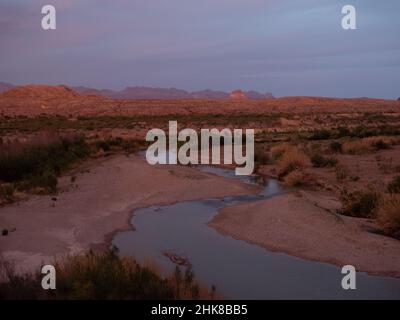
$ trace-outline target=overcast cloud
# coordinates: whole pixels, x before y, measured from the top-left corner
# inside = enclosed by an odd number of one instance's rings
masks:
[[[128,85],[175,87],[191,90],[208,88],[226,90],[239,88],[273,92],[276,96],[293,95],[306,95],[356,97],[362,96],[392,98],[400,97],[400,0],[378,0],[197,0],[84,0],[2,0],[0,6],[0,80],[17,84],[36,83],[83,85],[99,88],[121,89]],[[52,3],[57,9],[57,31],[43,31],[41,27],[41,6]],[[357,9],[357,30],[346,31],[341,28],[341,6],[352,3]]]

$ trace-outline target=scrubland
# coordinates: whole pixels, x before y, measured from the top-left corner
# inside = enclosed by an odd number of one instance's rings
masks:
[[[44,216],[50,216],[49,206],[58,208],[64,224],[73,229],[79,225],[73,235],[62,232],[57,233],[57,243],[44,254],[47,260],[56,249],[68,253],[69,248],[88,249],[91,242],[107,242],[106,237],[114,230],[125,227],[129,211],[136,207],[203,197],[256,192],[237,185],[224,189],[225,180],[198,173],[192,168],[167,168],[162,171],[146,166],[137,159],[129,163],[121,155],[127,156],[144,148],[145,135],[150,128],[168,129],[168,120],[178,121],[179,128],[225,128],[256,129],[255,157],[257,176],[277,178],[292,193],[271,209],[269,201],[254,205],[254,226],[250,228],[248,220],[234,219],[249,208],[224,210],[223,215],[210,224],[219,231],[266,247],[298,255],[288,247],[270,245],[276,230],[276,242],[284,230],[294,236],[293,245],[303,243],[299,235],[314,235],[297,252],[315,251],[303,257],[340,264],[350,256],[348,252],[339,258],[339,250],[355,250],[354,256],[365,258],[362,262],[353,257],[361,266],[374,265],[372,272],[400,276],[394,269],[400,270],[396,252],[400,252],[400,102],[374,99],[340,99],[301,97],[284,98],[265,101],[240,100],[236,101],[143,101],[118,101],[97,97],[84,97],[66,92],[53,92],[45,96],[40,92],[27,98],[23,90],[0,95],[0,215],[0,245],[16,263],[22,263],[32,258],[36,263],[43,255],[31,257],[37,248],[25,242],[29,238],[42,237],[40,230],[47,228]],[[153,295],[177,299],[176,287],[169,278],[161,279],[150,270],[141,269],[156,283]],[[76,266],[93,260],[110,258],[87,256],[75,257],[59,266],[66,280]],[[84,287],[66,288],[61,297],[91,297],[93,273]],[[21,233],[22,218],[29,219],[28,212],[39,215],[44,225],[34,224],[28,238]],[[122,259],[111,261],[110,268],[122,268],[122,277],[136,268],[135,262]],[[80,203],[95,231],[88,231],[75,211]],[[108,166],[85,169],[85,164],[111,158],[112,172]],[[264,226],[273,225],[269,239],[265,239],[265,229],[259,230],[263,225],[256,220],[270,218]],[[285,207],[288,211],[281,216],[288,221],[286,230],[281,224],[283,220],[272,223]],[[96,178],[75,174],[79,171],[98,171]],[[110,213],[124,211],[124,217],[114,221],[110,217]],[[358,237],[354,241],[357,245],[347,249],[344,239]],[[178,297],[195,298],[197,290],[192,289]],[[88,200],[98,196],[98,207],[88,208]],[[51,215],[49,228],[61,228],[55,217]],[[297,222],[308,209],[311,215],[303,217],[307,224]],[[328,228],[315,233],[308,228],[313,225],[317,228]],[[326,243],[326,247],[316,248],[317,241]],[[388,260],[381,263],[375,260],[378,255]],[[18,282],[22,279],[17,276],[8,280]],[[113,293],[117,298],[121,293],[117,288]],[[34,275],[25,281],[37,281]],[[13,293],[3,286],[7,296]],[[292,213],[299,209],[303,210],[297,216]],[[387,269],[379,268],[387,261]],[[306,228],[296,231],[293,226]],[[150,188],[158,184],[156,191]],[[104,221],[112,222],[105,227]],[[212,191],[206,185],[213,185]]]

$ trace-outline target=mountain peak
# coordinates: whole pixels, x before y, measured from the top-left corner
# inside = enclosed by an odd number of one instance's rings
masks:
[[[62,85],[57,86],[41,85],[28,85],[22,86],[14,87],[2,93],[3,97],[8,98],[38,98],[42,99],[63,98],[74,98],[80,96],[75,91],[66,86]]]

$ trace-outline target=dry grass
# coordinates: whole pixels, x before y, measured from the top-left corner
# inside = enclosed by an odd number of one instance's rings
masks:
[[[13,185],[11,184],[3,184],[3,186],[0,182],[0,206],[3,204],[8,204],[13,202],[15,198],[15,190]]]
[[[400,239],[400,195],[390,195],[392,196],[387,196],[382,200],[377,213],[378,223],[381,227],[383,229],[384,233],[395,238]]]
[[[299,170],[296,170],[291,172],[285,177],[284,181],[284,185],[288,187],[297,187],[301,186],[305,184],[306,176],[303,171]]]
[[[278,174],[281,178],[285,176],[293,171],[302,169],[310,165],[310,160],[308,156],[299,147],[291,146],[293,147],[288,147],[278,161]]]
[[[275,161],[280,159],[286,152],[292,148],[293,148],[293,146],[285,143],[281,144],[279,144],[272,147],[271,147],[270,151],[272,159],[275,160]]]
[[[343,205],[341,212],[344,215],[360,218],[375,218],[382,197],[380,193],[371,186],[367,188],[369,189],[350,192],[344,189],[342,192],[341,198]]]
[[[151,265],[140,265],[131,257],[119,257],[114,249],[104,253],[97,253],[90,252],[84,255],[69,256],[55,263],[57,278],[57,289],[53,291],[43,291],[41,285],[42,275],[38,272],[34,274],[26,274],[22,275],[16,274],[11,266],[0,262],[0,299],[61,299],[84,300],[92,299],[101,300],[127,299],[140,300],[144,299],[150,300],[197,299],[215,299],[220,297],[216,295],[215,287],[208,289],[197,282],[191,269],[182,270],[177,267],[174,273],[167,276],[162,276],[158,269]]]
[[[142,114],[157,115],[187,114],[189,109],[192,114],[220,114],[224,115],[233,113],[240,114],[273,114],[280,113],[297,114],[301,113],[317,115],[329,113],[346,113],[351,109],[353,113],[378,112],[397,112],[399,103],[392,100],[362,99],[338,99],[318,97],[287,97],[274,99],[258,100],[241,99],[213,100],[116,100],[94,96],[82,96],[71,93],[67,88],[58,86],[25,86],[0,94],[0,111],[8,115],[26,115],[30,116],[44,114],[75,115],[103,114],[112,115],[133,115]]]
[[[345,166],[344,165],[339,163],[339,164],[335,166],[335,168],[336,178],[338,182],[342,182],[348,178],[349,176],[349,169]]]
[[[381,136],[377,136],[375,137],[370,137],[357,140],[350,141],[344,142],[342,146],[342,150],[344,153],[356,155],[359,154],[363,154],[371,152],[375,150],[385,149],[390,147],[399,143],[399,139],[395,137]]]

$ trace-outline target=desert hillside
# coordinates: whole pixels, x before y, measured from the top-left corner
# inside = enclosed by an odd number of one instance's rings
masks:
[[[259,100],[253,99],[200,99],[162,100],[145,100],[113,99],[95,95],[89,95],[80,94],[70,88],[63,86],[30,85],[26,86],[15,87],[0,94],[0,114],[6,116],[22,115],[27,116],[36,116],[41,114],[71,116],[84,115],[159,115],[220,114],[265,114],[290,113],[295,114],[314,113],[352,113],[375,112],[396,113],[400,111],[400,102],[393,100],[371,99],[364,98],[356,99],[340,99],[320,97],[289,97]]]

